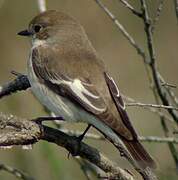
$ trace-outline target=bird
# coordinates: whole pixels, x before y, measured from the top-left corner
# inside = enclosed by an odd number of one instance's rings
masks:
[[[75,19],[65,13],[55,10],[49,10],[39,14],[32,19],[27,29],[19,32],[18,35],[30,37],[31,41],[31,45],[30,56],[27,63],[27,74],[31,87],[33,93],[36,97],[43,105],[57,116],[62,116],[65,121],[73,123],[81,122],[89,124],[81,139],[81,141],[91,125],[99,131],[113,144],[117,147],[116,144],[122,142],[125,147],[139,167],[143,169],[148,167],[152,169],[156,167],[154,160],[139,141],[138,136],[130,120],[125,108],[125,105],[120,92],[114,80],[110,75],[104,63],[92,45],[82,25]]]

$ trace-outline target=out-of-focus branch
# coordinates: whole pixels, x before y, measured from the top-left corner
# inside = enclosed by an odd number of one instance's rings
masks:
[[[0,171],[4,170],[5,171],[11,174],[12,174],[18,178],[25,180],[35,180],[33,179],[35,178],[31,177],[25,173],[15,168],[2,164],[0,164]]]
[[[46,11],[47,7],[46,9],[46,1],[44,0],[37,0],[39,11],[42,12]]]
[[[27,145],[35,143],[39,141],[40,140],[44,140],[49,142],[54,143],[67,149],[71,154],[77,150],[79,156],[89,161],[97,166],[107,173],[108,172],[115,174],[117,174],[118,178],[125,180],[133,180],[133,177],[126,171],[120,168],[101,153],[96,149],[82,142],[80,148],[78,148],[78,141],[76,137],[72,136],[70,136],[58,130],[36,123],[36,122],[10,115],[6,115],[2,113],[0,113],[0,146],[24,145]]]

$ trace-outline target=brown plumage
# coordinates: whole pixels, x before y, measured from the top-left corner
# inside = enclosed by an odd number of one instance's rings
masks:
[[[155,167],[155,163],[138,140],[137,135],[133,127],[125,110],[124,104],[120,95],[119,91],[112,78],[110,78],[102,61],[92,46],[85,33],[83,28],[77,21],[65,14],[57,11],[51,10],[40,14],[32,20],[29,26],[28,32],[32,37],[32,52],[28,67],[29,71],[28,75],[29,77],[33,92],[45,106],[56,113],[56,114],[63,115],[66,120],[76,121],[76,117],[78,121],[82,120],[93,125],[109,139],[112,143],[116,143],[117,137],[121,139],[132,156],[140,166],[142,168],[151,167]],[[72,119],[70,115],[64,112],[56,104],[58,97],[64,104],[63,110],[67,111],[65,106],[68,102],[69,111],[71,110],[73,114]]]

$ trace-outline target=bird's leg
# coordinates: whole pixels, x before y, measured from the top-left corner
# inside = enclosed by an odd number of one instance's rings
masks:
[[[73,149],[75,149],[74,152],[70,153],[69,151],[68,157],[69,159],[71,153],[73,157],[74,156],[77,156],[80,149],[81,143],[84,138],[85,134],[87,133],[91,126],[91,124],[88,124],[87,128],[85,130],[80,136],[76,137],[77,139],[77,143],[76,148]]]
[[[62,120],[63,122],[64,118],[60,116],[52,117],[48,116],[50,117],[39,117],[31,120],[34,121],[39,124],[40,124],[44,121],[49,121],[60,120],[61,121]]]

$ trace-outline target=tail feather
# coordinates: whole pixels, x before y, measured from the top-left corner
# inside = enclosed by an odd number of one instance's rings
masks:
[[[148,167],[154,169],[156,168],[156,165],[154,161],[150,155],[149,155],[142,145],[138,140],[135,140],[129,141],[125,139],[122,139],[123,142],[127,148],[129,152],[134,159],[138,164],[140,167],[144,169]]]

